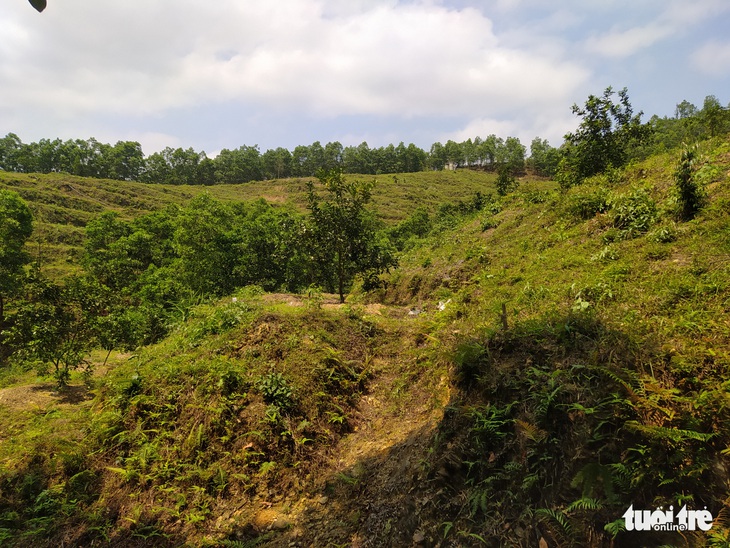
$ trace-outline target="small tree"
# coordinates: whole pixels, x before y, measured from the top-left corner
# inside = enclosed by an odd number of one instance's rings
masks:
[[[32,215],[26,203],[15,192],[0,190],[0,330],[1,332],[5,321],[5,303],[8,297],[16,294],[22,285],[24,277],[24,267],[31,259],[24,249],[25,244],[32,232]]]
[[[531,142],[529,163],[536,174],[540,176],[553,177],[556,173],[559,160],[559,153],[558,149],[551,147],[548,141],[537,137]]]
[[[371,198],[373,183],[361,182],[346,182],[339,170],[319,171],[317,176],[327,194],[326,198],[321,198],[315,191],[314,183],[310,181],[307,185],[308,193],[308,206],[310,213],[307,231],[310,255],[326,285],[333,289],[335,280],[341,303],[344,302],[345,286],[350,283],[356,274],[367,272],[370,278],[395,265],[396,261],[387,243],[378,237],[375,218],[366,207]]]
[[[52,283],[39,276],[34,276],[28,284],[26,299],[18,309],[13,327],[9,332],[11,344],[17,348],[20,357],[44,365],[44,370],[49,364],[54,366],[53,374],[61,387],[68,383],[72,371],[87,363],[85,359],[95,339],[94,318],[98,316],[103,304],[99,285],[81,278],[71,278],[63,286]]]
[[[508,165],[502,165],[499,169],[497,179],[495,183],[497,192],[500,196],[504,196],[518,187],[518,183],[512,171]]]
[[[608,86],[601,97],[590,95],[583,108],[573,104],[572,112],[582,118],[579,128],[575,133],[570,133],[565,136],[565,143],[561,151],[561,159],[556,176],[563,189],[581,183],[584,178],[604,172],[610,167],[617,168],[623,167],[628,160],[631,146],[642,142],[649,135],[650,127],[641,123],[642,112],[634,115],[626,87],[618,92],[618,102],[613,101],[614,90]]]
[[[681,220],[691,220],[702,207],[706,198],[704,190],[698,181],[694,177],[696,169],[697,154],[697,150],[695,146],[684,146],[681,152],[680,158],[674,173],[676,199],[678,204],[679,209],[678,214]]]

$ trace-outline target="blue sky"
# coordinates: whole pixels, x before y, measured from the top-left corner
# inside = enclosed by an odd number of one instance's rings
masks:
[[[345,146],[367,141],[372,146],[413,142],[427,150],[433,142],[487,135],[516,136],[527,146],[536,135],[558,146],[564,134],[578,125],[569,108],[610,86],[628,89],[633,107],[649,115],[672,116],[676,104],[685,99],[701,107],[705,96],[713,94],[726,106],[730,100],[730,3],[726,0],[493,0],[246,0],[193,1],[133,0],[103,2],[84,0],[48,0],[48,8],[40,15],[24,0],[3,0],[0,13],[0,136],[13,131],[26,143],[43,138],[95,138],[104,142],[138,140],[147,155],[168,146],[204,150],[211,156],[221,149],[258,144],[262,150],[338,140]]]

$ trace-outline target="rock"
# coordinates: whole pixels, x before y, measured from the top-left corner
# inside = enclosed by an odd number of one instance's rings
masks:
[[[271,529],[277,531],[282,531],[287,529],[291,527],[292,525],[291,521],[283,517],[277,517],[271,525]]]

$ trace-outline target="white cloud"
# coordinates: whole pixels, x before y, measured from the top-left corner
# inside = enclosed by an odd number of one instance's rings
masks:
[[[692,60],[695,66],[701,71],[710,75],[727,77],[730,73],[730,42],[724,42],[714,41],[705,44],[693,53]]]
[[[596,37],[589,38],[586,43],[586,50],[596,53],[609,57],[627,57],[658,42],[672,34],[672,28],[666,25],[650,24],[645,26],[632,28],[625,30],[613,30],[606,34]]]
[[[629,87],[633,95],[658,105],[670,89],[689,97],[704,85],[701,71],[712,75],[713,86],[725,82],[727,67],[723,17],[730,9],[728,0],[596,0],[588,3],[582,0],[502,0],[491,2],[468,0],[223,0],[205,3],[198,0],[98,2],[83,0],[54,0],[41,15],[22,0],[0,3],[0,130],[17,132],[22,138],[94,136],[112,142],[121,139],[139,140],[147,151],[172,146],[196,146],[210,151],[258,142],[264,148],[338,139],[345,144],[357,144],[364,138],[373,146],[404,140],[427,146],[435,140],[493,134],[518,136],[527,146],[534,135],[549,139],[554,146],[576,125],[569,106],[610,84]],[[694,49],[695,79],[691,83],[674,72],[676,60]],[[643,52],[638,62],[626,63],[626,57]],[[698,39],[709,43],[699,49]]]
[[[652,20],[644,24],[627,27],[619,25],[613,27],[610,31],[587,38],[585,48],[590,52],[601,54],[607,57],[620,58],[628,57],[640,51],[650,47],[663,40],[681,35],[690,29],[727,11],[730,7],[725,0],[696,0],[689,2],[682,0],[673,0],[661,5],[662,11],[657,12]]]
[[[143,115],[213,101],[243,101],[280,109],[331,116],[361,114],[409,116],[483,114],[527,104],[537,107],[558,101],[588,77],[585,69],[550,55],[500,45],[490,20],[474,9],[451,9],[431,3],[357,2],[346,8],[340,3],[309,0],[254,1],[243,3],[227,0],[205,5],[188,0],[177,1],[174,8],[140,0],[129,0],[121,4],[91,3],[72,0],[50,12],[55,16],[15,35],[3,51],[15,51],[11,66],[23,65],[27,69],[8,74],[0,94],[0,101],[7,104],[42,105],[74,115],[99,111]]]

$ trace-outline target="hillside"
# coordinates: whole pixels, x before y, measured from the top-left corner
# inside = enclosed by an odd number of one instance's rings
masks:
[[[306,204],[306,179],[292,179],[260,181],[231,185],[160,185],[111,180],[102,180],[59,173],[45,174],[25,174],[0,171],[0,189],[14,190],[30,205],[35,221],[35,230],[30,251],[36,259],[40,253],[42,263],[50,274],[68,272],[78,260],[78,253],[84,239],[84,228],[88,222],[104,211],[116,211],[123,219],[130,219],[149,212],[159,210],[170,204],[184,204],[204,192],[222,201],[247,201],[263,198],[272,203],[291,206],[304,211]],[[376,180],[373,202],[385,223],[392,224],[407,217],[414,202],[432,211],[440,204],[457,200],[477,192],[492,189],[495,175],[483,172],[463,170],[458,172],[435,171],[390,175],[347,175],[348,179]]]
[[[730,321],[730,139],[703,143],[697,175],[709,197],[694,221],[677,221],[671,186],[678,153],[661,155],[562,192],[552,183],[527,184],[483,209],[412,242],[380,290],[354,289],[343,306],[327,295],[265,294],[253,287],[196,307],[162,341],[129,354],[115,353],[105,368],[101,351],[91,357],[98,364],[94,378],[75,377],[67,392],[54,393],[30,372],[3,376],[0,402],[0,538],[13,546],[598,546],[726,546],[730,540]],[[255,185],[193,189],[125,184],[131,201],[126,205],[114,190],[116,184],[51,175],[41,181],[0,173],[2,183],[23,191],[39,210],[98,211],[51,202],[53,186],[69,185],[129,216],[172,201],[184,201],[200,190],[228,200],[255,197]],[[490,182],[486,174],[455,172],[384,176],[377,187],[376,206],[390,223],[409,216],[412,199],[435,209],[438,203],[463,199]],[[709,511],[714,519],[711,531],[625,532],[623,516],[629,506],[647,510],[670,506]],[[267,198],[301,204],[301,181],[288,181]]]

